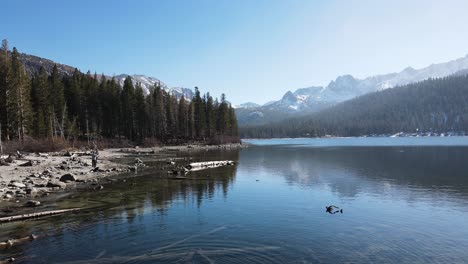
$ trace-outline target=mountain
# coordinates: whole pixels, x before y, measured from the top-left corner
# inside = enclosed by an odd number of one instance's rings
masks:
[[[244,103],[239,105],[234,106],[234,108],[255,108],[260,106],[261,105],[251,102],[246,102],[248,103]]]
[[[319,86],[315,86],[298,89],[293,92],[289,91],[279,100],[257,107],[248,107],[247,110],[240,107],[236,109],[239,121],[239,125],[259,125],[297,116],[306,115],[322,110],[342,102],[368,93],[426,80],[430,78],[439,78],[455,74],[462,75],[468,71],[468,54],[467,56],[444,63],[433,64],[427,67],[420,69],[416,69],[408,67],[400,72],[373,76],[363,79],[358,79],[350,75],[339,76],[325,87]],[[248,116],[253,115],[258,118],[253,119]]]
[[[143,75],[137,75],[121,74],[113,77],[123,86],[125,78],[128,76],[132,77],[133,84],[136,85],[139,81],[146,95],[149,93],[149,89],[155,85],[159,85],[159,86],[178,98],[183,96],[190,101],[193,97],[193,92],[190,88],[176,87],[169,87],[163,82],[156,78]],[[75,67],[70,66],[54,62],[54,61],[29,54],[21,53],[20,56],[20,60],[23,64],[26,70],[29,75],[33,75],[39,72],[41,67],[45,67],[44,68],[49,76],[52,72],[54,65],[56,65],[60,75],[64,75],[71,76],[75,70]],[[113,78],[110,76],[104,76],[108,79]],[[100,79],[102,75],[98,73],[98,78]]]
[[[432,79],[369,93],[336,105],[304,117],[291,118],[278,122],[261,126],[242,127],[241,136],[245,138],[278,137],[303,137],[332,135],[338,136],[388,135],[403,132],[417,135],[431,133],[445,133],[462,135],[468,132],[468,75],[452,75],[447,77]]]
[[[177,87],[173,87],[169,88],[165,83],[156,78],[143,75],[133,75],[122,74],[113,77],[123,86],[126,77],[128,76],[132,77],[132,81],[135,86],[140,83],[142,87],[145,94],[149,94],[149,90],[156,85],[157,85],[169,92],[170,94],[175,95],[179,100],[183,96],[190,101],[193,97],[193,92],[190,88]]]

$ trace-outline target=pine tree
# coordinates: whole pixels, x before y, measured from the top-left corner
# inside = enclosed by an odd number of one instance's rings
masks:
[[[9,128],[7,99],[8,97],[8,89],[10,78],[10,61],[8,51],[8,42],[5,38],[2,42],[2,46],[0,52],[0,126],[2,130],[0,133],[4,139],[9,140]]]
[[[135,91],[135,104],[134,106],[135,118],[136,138],[140,141],[142,141],[146,136],[147,117],[145,103],[145,98],[141,83],[137,83]]]
[[[135,103],[135,90],[130,75],[125,80],[122,92],[120,96],[121,110],[121,130],[126,138],[132,140],[134,139],[134,121],[135,111],[134,107]]]
[[[64,88],[63,82],[61,79],[58,72],[57,65],[54,65],[50,79],[50,100],[52,103],[52,118],[54,131],[53,133],[56,138],[59,134],[63,139],[64,135],[65,115],[66,105],[65,107]]]
[[[178,106],[178,131],[179,137],[183,139],[187,139],[189,135],[188,132],[188,125],[189,119],[187,107],[187,103],[184,97],[185,96],[182,96],[179,101]]]
[[[10,84],[8,88],[8,93],[9,97],[7,98],[9,107],[8,112],[12,114],[10,119],[12,136],[14,136],[22,142],[26,133],[27,133],[30,126],[31,118],[30,93],[30,83],[29,78],[23,66],[19,60],[19,54],[16,48],[13,47],[11,63],[11,77]]]
[[[50,117],[51,115],[51,104],[49,100],[49,86],[47,73],[43,67],[41,67],[39,74],[34,77],[32,88],[31,95],[33,103],[33,111],[34,115],[33,128],[35,136],[44,137],[52,136],[52,125]]]

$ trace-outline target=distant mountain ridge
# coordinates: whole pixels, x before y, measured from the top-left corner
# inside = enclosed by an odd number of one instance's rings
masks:
[[[127,76],[131,76],[133,84],[136,86],[137,83],[140,83],[146,95],[149,93],[149,89],[156,84],[178,98],[183,96],[190,101],[193,97],[193,93],[192,89],[181,87],[170,87],[160,80],[156,78],[143,75],[120,74],[120,75],[113,76],[116,80],[119,83],[123,86],[124,81]],[[45,71],[50,75],[52,71],[55,64],[56,65],[60,75],[72,75],[75,70],[75,67],[63,64],[57,63],[51,60],[28,54],[22,53],[20,56],[20,60],[24,65],[26,70],[29,75],[33,75],[39,72],[41,67],[44,67]],[[112,78],[112,76],[104,76],[108,79]],[[100,79],[102,75],[98,73],[98,78]]]
[[[261,126],[244,126],[241,130],[241,137],[246,138],[316,137],[331,136],[349,137],[362,136],[392,136],[465,135],[468,131],[468,74],[453,74],[447,77],[426,79],[427,80],[369,93],[338,104],[318,112],[301,117],[293,118]]]
[[[280,100],[268,103],[262,106],[245,108],[240,107],[235,110],[238,112],[239,125],[259,125],[271,122],[275,122],[289,117],[305,115],[325,109],[336,104],[368,93],[373,92],[417,82],[433,78],[438,78],[456,74],[462,74],[468,72],[468,54],[464,57],[444,63],[432,64],[427,67],[419,69],[408,67],[399,72],[372,76],[364,79],[358,79],[350,75],[343,75],[338,77],[326,86],[315,86],[298,89],[294,92],[288,91]]]

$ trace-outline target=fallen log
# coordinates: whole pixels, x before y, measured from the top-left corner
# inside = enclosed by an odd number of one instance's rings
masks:
[[[8,239],[8,240],[4,242],[0,242],[0,249],[12,247],[12,246],[35,240],[35,239],[39,238],[35,235],[31,234],[30,236],[17,239]]]
[[[24,220],[41,217],[54,215],[61,214],[69,212],[75,212],[81,210],[81,208],[74,208],[70,209],[66,209],[47,211],[34,213],[18,215],[6,217],[1,217],[0,219],[0,223],[16,221]]]
[[[0,264],[6,264],[13,263],[15,260],[15,258],[8,258],[8,259],[0,261]]]
[[[153,149],[146,149],[132,148],[129,148],[125,149],[121,149],[120,151],[125,153],[136,154],[155,154],[155,150]]]
[[[233,162],[235,161],[226,160],[224,161],[217,161],[199,162],[191,163],[185,167],[189,170],[191,171],[194,171],[206,169],[219,167],[224,166],[228,166],[236,164]]]

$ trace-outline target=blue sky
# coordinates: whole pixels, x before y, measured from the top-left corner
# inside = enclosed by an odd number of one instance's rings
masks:
[[[61,63],[77,67],[83,71],[89,70],[109,75],[125,73],[130,74],[143,74],[159,78],[170,86],[197,87],[218,96],[225,91],[229,100],[236,104],[248,101],[262,103],[280,98],[287,90],[316,85],[325,85],[339,75],[348,74],[362,78],[372,75],[399,71],[408,66],[418,68],[464,56],[468,53],[467,15],[468,1],[424,1],[416,0],[368,1],[234,0],[152,0],[104,1],[2,0],[0,39],[7,38],[12,46],[16,46],[20,51],[48,58]]]

